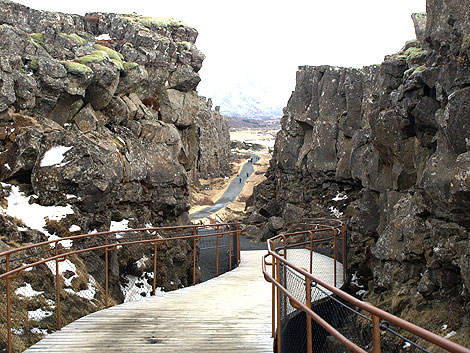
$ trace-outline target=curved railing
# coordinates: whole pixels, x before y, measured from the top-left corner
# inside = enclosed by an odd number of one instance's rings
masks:
[[[308,219],[302,225],[302,231],[277,235],[267,241],[268,253],[262,257],[262,269],[265,279],[272,284],[272,335],[275,339],[275,351],[279,353],[289,351],[310,353],[315,352],[344,351],[344,347],[350,352],[372,352],[377,353],[381,351],[381,333],[389,333],[392,344],[399,345],[395,352],[429,352],[429,344],[449,352],[470,353],[470,350],[380,309],[367,302],[359,300],[340,289],[346,278],[346,225],[340,221]],[[318,258],[329,258],[330,271],[334,273],[334,278],[321,272],[313,259]],[[304,256],[304,261],[299,265],[298,256]],[[294,332],[289,328],[290,323],[295,323]],[[336,275],[339,268],[342,276]],[[292,348],[292,342],[298,345]],[[271,266],[270,274],[267,266]],[[288,336],[295,334],[292,339]]]
[[[156,295],[159,272],[159,266],[175,266],[179,264],[187,268],[186,281],[181,286],[194,284],[198,282],[199,253],[206,250],[211,253],[213,272],[216,277],[220,274],[222,261],[227,265],[229,270],[238,265],[240,258],[240,228],[238,222],[229,224],[201,225],[131,229],[70,236],[19,247],[0,253],[0,292],[2,297],[0,303],[0,329],[0,351],[17,352],[25,349],[40,339],[42,335],[62,327],[64,315],[68,323],[94,311],[106,308],[118,302],[110,292],[109,283],[116,266],[122,266],[117,259],[116,250],[120,250],[119,257],[128,257],[127,266],[145,267],[150,271],[144,272],[145,278],[139,285],[147,289],[148,295]],[[14,280],[23,275],[31,282],[36,281],[34,290],[29,282]],[[90,276],[87,266],[92,266],[91,270],[96,278],[101,273],[101,282]],[[219,253],[223,246],[227,247],[228,256]],[[78,313],[78,307],[88,307],[88,311]],[[88,288],[81,277],[89,276]],[[198,242],[207,244],[203,249]],[[80,298],[88,300],[85,304]],[[146,293],[135,294],[139,297]],[[115,277],[114,286],[118,282]],[[31,310],[39,305],[39,309]],[[89,256],[94,256],[92,262]]]

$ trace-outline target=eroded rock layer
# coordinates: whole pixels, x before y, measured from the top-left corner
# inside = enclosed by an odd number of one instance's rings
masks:
[[[427,14],[413,14],[418,39],[406,43],[401,52],[385,57],[383,64],[357,69],[325,66],[313,67],[299,67],[296,86],[282,117],[282,129],[276,139],[274,154],[266,181],[256,188],[247,229],[260,238],[267,238],[287,224],[299,221],[303,215],[311,217],[345,217],[350,227],[349,240],[349,268],[362,278],[363,289],[369,289],[369,298],[399,315],[435,306],[434,320],[434,329],[440,320],[457,320],[456,326],[467,325],[467,331],[458,334],[461,339],[468,336],[468,317],[470,310],[470,134],[470,67],[470,37],[469,4],[459,1],[427,0]],[[429,326],[430,321],[415,313],[413,320]]]

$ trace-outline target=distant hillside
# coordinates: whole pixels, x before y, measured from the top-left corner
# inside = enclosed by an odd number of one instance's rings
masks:
[[[249,129],[265,129],[274,130],[280,129],[280,119],[270,118],[261,119],[257,118],[235,117],[227,117],[230,129],[236,130]]]

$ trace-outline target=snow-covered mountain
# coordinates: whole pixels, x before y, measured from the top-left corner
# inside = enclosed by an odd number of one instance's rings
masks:
[[[280,99],[266,88],[260,87],[248,81],[235,84],[229,91],[220,91],[212,93],[212,99],[215,105],[219,105],[222,114],[227,116],[236,117],[256,119],[270,119],[282,117],[282,108],[286,103],[286,99]]]

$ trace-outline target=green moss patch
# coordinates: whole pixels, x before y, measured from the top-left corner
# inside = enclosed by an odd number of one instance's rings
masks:
[[[85,65],[89,63],[96,62],[101,62],[106,59],[110,59],[109,54],[108,56],[107,52],[101,50],[97,50],[92,53],[79,58],[77,59],[81,63]]]
[[[124,62],[123,64],[123,68],[125,72],[127,72],[140,65],[134,62]]]
[[[36,70],[38,69],[38,61],[37,59],[33,59],[30,64],[31,65],[29,65],[31,69]]]
[[[39,49],[40,47],[40,46],[36,41],[31,39],[30,41],[32,45],[36,46],[35,47]]]
[[[67,70],[70,73],[78,75],[82,75],[93,74],[93,73],[92,69],[87,66],[83,64],[74,62],[66,61],[60,61],[60,62]]]
[[[124,60],[124,58],[122,54],[117,52],[114,50],[105,46],[99,44],[95,44],[94,47],[97,50],[103,51],[107,53],[110,59],[114,59],[122,61]]]
[[[157,17],[153,17],[143,16],[135,14],[126,14],[122,15],[118,15],[121,19],[127,22],[139,24],[149,28],[154,27],[163,27],[174,26],[191,27],[187,23],[173,18]]]
[[[410,47],[405,51],[403,55],[405,55],[408,60],[412,60],[418,57],[426,55],[428,52],[428,51],[421,48],[414,47]]]
[[[186,41],[180,41],[182,42],[177,42],[177,44],[183,46],[186,50],[190,50],[191,48],[191,43]]]
[[[70,40],[72,40],[76,42],[80,45],[84,45],[86,42],[86,40],[78,35],[74,33],[70,34],[64,33],[60,33],[60,37],[61,36]]]
[[[41,33],[33,33],[29,35],[33,40],[38,41],[42,41],[40,42],[44,41],[44,35]]]

